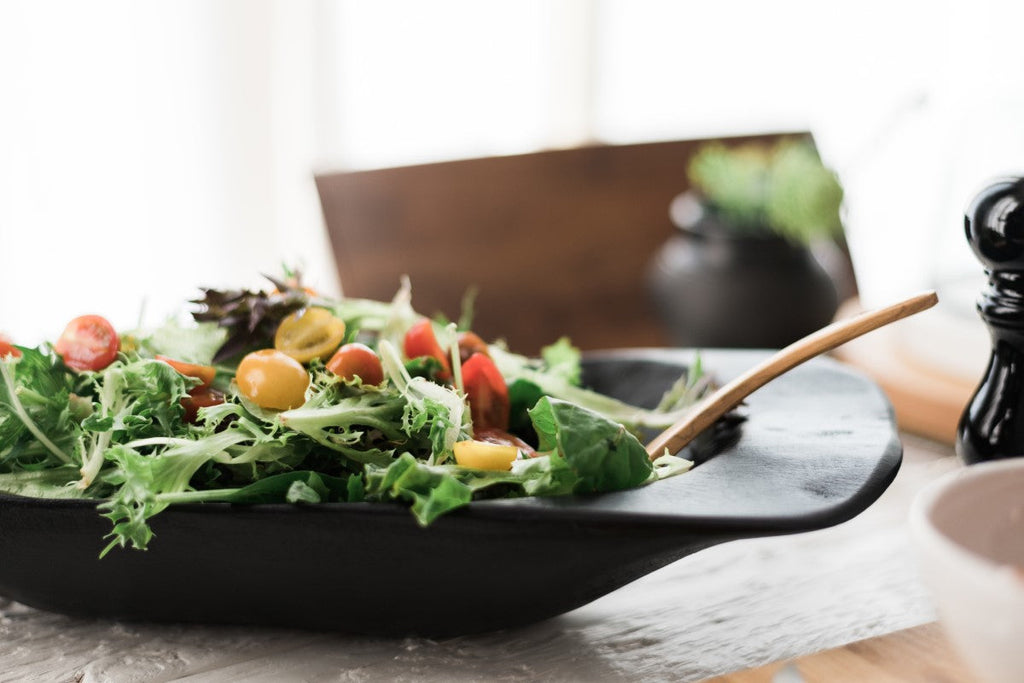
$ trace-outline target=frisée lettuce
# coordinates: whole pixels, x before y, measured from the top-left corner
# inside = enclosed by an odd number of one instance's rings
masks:
[[[120,333],[116,359],[104,368],[71,368],[53,345],[15,348],[0,359],[0,491],[23,496],[95,499],[112,526],[102,555],[119,546],[145,549],[154,538],[150,520],[170,505],[189,503],[402,503],[425,526],[445,514],[484,498],[598,493],[635,487],[688,469],[689,462],[669,455],[652,462],[637,436],[639,429],[667,427],[704,394],[708,383],[693,373],[682,377],[657,410],[632,406],[580,386],[580,353],[566,339],[556,341],[536,359],[514,354],[499,344],[475,345],[471,354],[484,354],[491,370],[480,373],[481,360],[465,361],[455,324],[436,326],[441,354],[414,356],[406,334],[422,317],[413,310],[407,281],[392,302],[322,298],[294,284],[275,281],[279,293],[207,290],[194,324],[168,323],[155,329]],[[281,322],[311,307],[324,308],[343,323],[345,344],[360,340],[378,363],[384,379],[373,384],[318,356],[301,364],[309,381],[298,405],[275,410],[260,404],[261,395],[245,391],[237,376],[244,355],[282,342],[271,338]],[[479,440],[517,449],[509,468],[463,467],[453,453],[456,443]],[[497,427],[493,424],[494,402],[506,411]],[[190,369],[208,366],[212,383]]]

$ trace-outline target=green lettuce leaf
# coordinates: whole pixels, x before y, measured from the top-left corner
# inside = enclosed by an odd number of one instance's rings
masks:
[[[323,502],[352,502],[361,500],[361,493],[353,494],[352,479],[359,480],[360,476],[336,477],[307,470],[283,473],[264,478],[245,487],[234,489],[218,489],[206,491],[198,491],[178,497],[178,502],[185,500],[208,502],[214,501],[241,504],[278,503],[291,502],[318,503]],[[360,487],[354,489],[359,492]]]
[[[132,333],[140,344],[152,353],[191,363],[211,365],[215,355],[227,339],[228,333],[226,329],[213,322],[202,322],[185,325],[174,319],[169,319],[161,326],[149,332],[138,332]]]
[[[554,466],[559,465],[559,458],[577,478],[572,490],[575,494],[619,490],[639,486],[651,479],[653,468],[645,448],[636,437],[620,425],[595,412],[563,400],[543,397],[530,412],[539,441],[539,451],[551,451]]]
[[[410,454],[404,452],[397,460],[386,468],[368,466],[366,476],[366,499],[373,501],[404,501],[411,504],[411,511],[420,524],[428,525],[441,515],[468,504],[472,498],[472,489],[458,480],[454,474],[444,468],[429,466],[417,460]]]
[[[35,349],[23,348],[20,359],[11,356],[0,360],[0,473],[65,465],[79,462],[80,419],[91,410],[89,400],[78,400],[76,391],[86,393],[88,386],[69,373],[56,355]]]
[[[567,337],[562,337],[557,342],[541,349],[541,357],[545,364],[548,373],[553,376],[560,377],[572,385],[578,386],[581,381],[581,354],[578,348],[574,347]]]
[[[86,493],[74,485],[78,477],[78,467],[69,465],[37,470],[28,470],[5,473],[0,473],[0,491],[11,494],[29,497],[58,499],[71,498],[83,498],[88,497]]]
[[[328,401],[312,400],[302,407],[281,413],[278,417],[281,425],[307,436],[322,446],[338,452],[356,462],[365,464],[388,465],[394,458],[394,448],[381,447],[388,443],[407,441],[409,437],[398,428],[405,408],[405,402],[400,396],[370,390],[347,396],[340,396]]]
[[[149,359],[139,359],[127,362],[119,360],[93,376],[96,398],[93,415],[82,422],[86,433],[80,487],[87,488],[92,484],[108,457],[107,452],[113,445],[151,437],[182,436],[189,433],[189,429],[182,419],[184,412],[180,402],[190,388],[199,382],[195,379],[183,376],[166,363]]]

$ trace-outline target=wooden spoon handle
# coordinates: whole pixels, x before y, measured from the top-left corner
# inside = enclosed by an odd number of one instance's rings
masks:
[[[932,307],[939,300],[933,290],[890,306],[833,323],[789,345],[711,394],[677,422],[649,442],[646,449],[652,459],[667,453],[675,454],[720,417],[737,406],[748,395],[779,375],[812,358],[873,330]]]

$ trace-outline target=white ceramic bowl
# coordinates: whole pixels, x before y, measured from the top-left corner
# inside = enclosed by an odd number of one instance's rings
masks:
[[[970,466],[947,474],[919,494],[911,510],[911,526],[923,579],[933,595],[946,633],[969,667],[988,681],[1024,682],[1024,457]]]

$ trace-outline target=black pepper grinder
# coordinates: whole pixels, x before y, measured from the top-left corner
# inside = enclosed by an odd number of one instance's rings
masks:
[[[992,345],[991,357],[983,378],[961,417],[957,433],[956,452],[966,464],[1024,455],[1024,177],[1008,177],[996,180],[976,196],[965,211],[965,229],[967,239],[990,279],[977,304],[978,311],[990,330]]]

